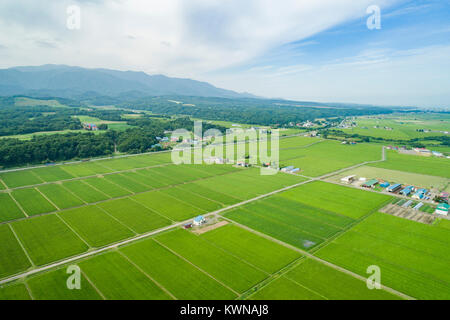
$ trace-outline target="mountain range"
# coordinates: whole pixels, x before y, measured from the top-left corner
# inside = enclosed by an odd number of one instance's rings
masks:
[[[245,93],[239,93],[234,91],[218,88],[208,83],[189,79],[168,77],[163,75],[150,75],[143,72],[110,70],[111,69],[91,69],[62,65],[44,65],[40,66],[16,67],[5,69],[0,69],[0,96],[12,95],[55,96],[67,98],[78,98],[84,95],[94,95],[116,97],[125,95],[142,96],[161,96],[170,95],[229,98],[255,98],[255,96]]]

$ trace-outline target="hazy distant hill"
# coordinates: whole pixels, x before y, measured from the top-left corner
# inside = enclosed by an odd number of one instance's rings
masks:
[[[90,69],[60,65],[45,65],[34,67],[17,67],[6,69],[0,69],[0,95],[16,95],[55,96],[73,98],[88,94],[92,95],[115,96],[130,94],[136,96],[153,96],[172,95],[231,98],[238,98],[255,97],[251,95],[218,88],[208,83],[189,79],[173,78],[162,75],[149,75],[143,72],[108,70],[110,69]]]

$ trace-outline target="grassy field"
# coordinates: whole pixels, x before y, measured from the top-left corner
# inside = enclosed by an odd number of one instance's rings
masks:
[[[416,298],[423,299],[450,299],[450,277],[447,271],[450,260],[450,251],[448,244],[450,233],[448,229],[422,224],[381,213],[377,213],[364,221],[345,234],[321,249],[315,254],[322,258],[366,277],[366,268],[371,265],[378,265],[381,270],[382,283]]]
[[[413,173],[420,174],[450,178],[450,171],[448,168],[450,163],[450,159],[433,157],[428,157],[411,155],[401,154],[395,151],[387,151],[387,161],[382,162],[373,164],[370,164],[370,166],[394,170],[404,171]]]
[[[356,168],[341,173],[337,175],[330,177],[329,180],[335,182],[339,182],[342,177],[353,175],[357,175],[357,177],[364,177],[367,179],[377,178],[394,183],[399,183],[407,185],[412,185],[429,189],[432,188],[437,188],[440,190],[444,190],[450,182],[447,178],[429,175],[420,174],[409,172],[394,170],[371,166],[364,166]]]

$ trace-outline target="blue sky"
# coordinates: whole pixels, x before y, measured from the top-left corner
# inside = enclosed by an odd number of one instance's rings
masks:
[[[450,105],[450,0],[282,0],[188,0],[145,1],[139,0],[1,0],[0,5],[0,68],[22,65],[65,64],[93,68],[108,68],[122,70],[132,70],[207,81],[217,86],[242,92],[249,92],[260,96],[313,101],[367,103],[379,105],[408,105],[429,107]],[[381,29],[369,30],[366,24],[369,15],[365,11],[371,4],[381,8]],[[80,10],[80,28],[74,30],[67,27],[68,7],[76,5]]]
[[[355,102],[361,103],[413,105],[424,106],[450,106],[450,1],[401,1],[394,5],[383,7],[381,11],[381,29],[369,30],[366,25],[367,15],[350,20],[306,38],[284,44],[267,51],[252,61],[217,71],[216,74],[226,78],[230,75],[242,74],[245,83],[251,84],[250,78],[264,77],[252,91],[263,95],[274,94],[278,97],[307,100]],[[260,89],[264,85],[260,82],[266,82],[268,87]],[[292,86],[297,86],[297,92],[293,92]],[[236,83],[236,90],[240,84]]]

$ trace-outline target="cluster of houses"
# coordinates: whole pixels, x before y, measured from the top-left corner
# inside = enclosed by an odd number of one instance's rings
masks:
[[[87,123],[83,123],[83,128],[86,130],[93,131],[97,131],[98,129],[97,125],[95,124]]]
[[[433,200],[436,195],[429,191],[428,189],[416,187],[412,185],[403,185],[399,183],[390,183],[386,181],[375,179],[365,180],[367,179],[362,177],[357,179],[356,175],[350,175],[340,179],[342,183],[350,184],[358,180],[362,182],[361,187],[365,188],[372,189],[378,186],[385,189],[386,192],[395,193],[408,197],[410,197],[415,200]],[[447,215],[449,210],[448,200],[450,196],[448,192],[443,192],[438,195],[440,199],[444,202],[438,205],[435,212],[437,214]],[[417,210],[424,205],[420,201],[413,209]],[[413,202],[410,199],[409,204],[405,205],[408,206]]]
[[[409,149],[405,146],[399,146],[401,147],[395,146],[387,146],[386,148],[390,150],[395,150],[401,152],[399,153],[404,153],[418,155],[430,157],[430,156],[443,157],[445,156],[442,152],[434,151],[424,148],[414,148],[411,150]],[[450,158],[450,156],[447,156],[447,158]]]

